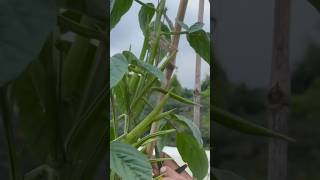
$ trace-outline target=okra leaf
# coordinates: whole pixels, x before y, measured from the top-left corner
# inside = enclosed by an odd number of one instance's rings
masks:
[[[202,147],[203,143],[203,142],[200,130],[199,129],[191,120],[183,116],[179,115],[173,115],[172,118],[174,119],[172,119],[175,125],[177,123],[182,124],[191,132],[192,132],[193,137],[195,138],[199,145],[200,146]],[[180,128],[178,128],[178,132],[183,132],[184,130]]]
[[[206,32],[203,30],[197,30],[197,31],[190,33],[187,34],[187,39],[190,45],[195,51],[198,54],[210,65],[210,41],[208,37]]]
[[[151,3],[147,3],[147,5],[149,5],[149,6],[145,6],[141,6],[141,8],[139,12],[139,21],[140,27],[144,35],[147,36],[148,33],[147,33],[149,26],[150,23],[154,15],[155,11],[153,8],[150,8],[153,7],[155,6]],[[150,5],[151,6],[151,7],[149,7]]]
[[[117,54],[111,57],[110,68],[110,88],[112,88],[118,84],[119,82],[123,77],[126,72],[128,72],[128,63],[126,57],[121,54]]]
[[[212,177],[216,180],[245,180],[245,179],[241,177],[230,171],[226,170],[218,169],[214,168],[213,170],[212,168],[212,173],[214,177]]]
[[[114,0],[111,12],[110,19],[110,29],[113,29],[117,24],[120,20],[123,15],[131,8],[133,1],[134,0]]]
[[[52,31],[56,21],[56,13],[57,9],[55,5],[56,1],[52,0],[45,1],[39,0],[32,0],[28,1],[20,0],[15,1],[7,0],[2,0],[0,6],[1,10],[0,21],[0,73],[0,85],[2,85],[17,78],[27,67],[31,62],[36,59],[50,32]]]
[[[280,133],[278,133],[269,129],[263,127],[252,123],[230,113],[213,106],[212,105],[211,110],[213,120],[222,125],[240,132],[253,135],[262,136],[273,137],[282,139],[288,141],[293,142],[296,141],[292,138]]]
[[[122,142],[117,141],[110,143],[110,168],[119,175],[122,179],[139,180],[148,180],[152,179],[152,170],[151,165],[148,159],[145,155],[141,153],[130,145]]]
[[[161,82],[164,78],[164,75],[162,71],[156,67],[150,64],[140,61],[138,61],[138,65],[149,72],[150,73],[154,76],[157,77]]]
[[[183,160],[183,161],[187,162],[189,167],[192,172],[193,176],[200,180],[200,179],[204,179],[204,178],[208,173],[208,159],[204,149],[200,146],[195,138],[187,133],[178,133],[176,137],[176,142],[177,148]]]

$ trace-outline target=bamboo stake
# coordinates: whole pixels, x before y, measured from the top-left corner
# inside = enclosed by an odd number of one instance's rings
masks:
[[[287,133],[287,126],[289,108],[290,88],[290,70],[289,61],[290,17],[290,12],[291,0],[279,0],[275,1],[274,18],[274,32],[273,53],[271,71],[271,81],[267,99],[269,115],[268,120],[269,128],[282,133]],[[268,175],[268,180],[287,180],[287,142],[279,139],[271,138],[269,140]]]
[[[176,55],[179,43],[180,37],[181,27],[177,21],[175,23],[175,30],[176,34],[174,36],[173,34],[172,43],[171,47],[169,54],[170,54],[169,57],[172,57],[172,61],[167,67],[165,70],[165,79],[162,83],[162,87],[166,88],[167,89],[170,83],[170,80],[174,70],[175,66],[176,59]],[[184,19],[187,6],[188,0],[180,0],[179,8],[178,11],[176,19],[182,22],[183,22]],[[147,147],[147,152],[150,158],[152,156],[155,144],[155,142],[151,142]],[[151,127],[150,134],[151,134],[157,131],[158,127],[158,126],[157,122],[154,122]],[[160,102],[163,97],[163,96],[161,93],[158,98],[158,102]]]
[[[195,78],[194,95],[194,102],[198,104],[200,104],[201,98],[200,94],[201,92],[201,58],[197,53],[196,56],[196,63],[195,74]],[[194,108],[194,117],[193,119],[195,124],[199,127],[200,127],[200,118],[201,114],[200,109],[200,105],[195,105]],[[204,6],[204,0],[199,0],[198,18],[198,22],[203,22]]]

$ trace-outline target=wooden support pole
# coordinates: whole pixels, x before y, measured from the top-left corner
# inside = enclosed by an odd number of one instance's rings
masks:
[[[165,70],[165,79],[162,83],[162,87],[166,88],[169,86],[171,77],[173,73],[175,66],[176,59],[176,55],[180,39],[180,35],[179,32],[181,32],[181,27],[180,25],[176,20],[175,25],[175,32],[177,32],[174,36],[173,34],[172,42],[171,49],[169,53],[170,54],[169,57],[173,56],[172,57],[172,61],[167,67]],[[184,21],[185,14],[188,2],[188,0],[180,0],[179,8],[178,11],[176,19],[182,22]],[[155,142],[151,142],[147,148],[147,152],[149,156],[152,156],[155,144]],[[158,128],[157,122],[153,122],[151,127],[150,134],[156,132]],[[164,95],[159,95],[158,102],[160,102],[163,96]]]
[[[198,104],[200,104],[201,100],[201,95],[200,97],[201,89],[201,58],[197,53],[196,55],[196,61],[195,76],[195,80],[194,93],[194,102]],[[194,112],[193,116],[194,116],[193,120],[195,124],[199,127],[200,127],[200,122],[201,112],[200,105],[195,105],[194,108]],[[204,0],[199,0],[198,18],[198,22],[203,22],[204,6]]]
[[[275,0],[274,19],[274,28],[273,53],[271,71],[271,80],[267,100],[269,117],[268,118],[269,129],[286,134],[288,127],[287,123],[288,119],[289,109],[290,87],[289,45],[290,33],[290,12],[291,0]],[[273,138],[269,138],[268,176],[268,180],[287,180],[287,142]]]

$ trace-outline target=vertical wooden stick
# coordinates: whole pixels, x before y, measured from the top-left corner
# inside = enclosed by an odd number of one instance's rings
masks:
[[[194,95],[194,102],[198,104],[200,104],[201,98],[200,94],[201,92],[201,58],[197,53],[196,55],[196,61],[195,78]],[[200,127],[200,115],[201,117],[200,111],[200,107],[199,105],[195,105],[194,108],[194,117],[193,119],[195,124],[199,127]],[[199,0],[198,18],[198,22],[203,22],[204,6],[204,0]]]
[[[274,33],[273,52],[271,72],[271,81],[267,99],[269,115],[268,119],[269,129],[283,133],[287,133],[287,126],[289,108],[290,88],[290,70],[289,61],[290,17],[290,12],[291,0],[275,0],[274,19]],[[270,137],[268,151],[269,149],[268,166],[268,180],[287,180],[287,142]]]
[[[162,87],[166,88],[169,86],[171,77],[173,73],[175,66],[176,59],[176,55],[179,43],[180,37],[181,27],[177,21],[175,23],[175,32],[178,32],[173,36],[172,40],[172,44],[171,47],[172,47],[169,53],[170,55],[168,56],[172,56],[172,61],[167,67],[165,71],[165,79],[162,83]],[[183,22],[184,19],[187,6],[188,0],[180,0],[179,8],[178,11],[176,19],[182,22]],[[152,156],[155,144],[155,142],[151,142],[147,147],[147,152],[149,156]],[[153,133],[157,131],[158,127],[157,123],[155,122],[154,122],[151,127],[150,133]],[[163,96],[164,95],[159,95],[158,102],[160,102]]]

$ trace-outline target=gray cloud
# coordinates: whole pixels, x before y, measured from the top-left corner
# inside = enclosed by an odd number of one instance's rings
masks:
[[[238,83],[243,81],[252,87],[266,87],[269,82],[272,49],[273,27],[273,13],[274,1],[256,0],[243,0],[239,1],[229,0],[214,0],[214,6],[213,13],[217,21],[215,39],[216,57],[221,62],[227,73],[231,81]],[[291,30],[291,35],[290,54],[292,66],[302,59],[307,45],[312,41],[319,42],[320,37],[319,30],[315,28],[320,22],[320,18],[319,14],[307,1],[293,0],[292,3]]]

